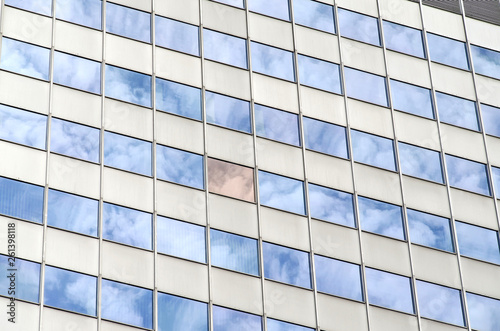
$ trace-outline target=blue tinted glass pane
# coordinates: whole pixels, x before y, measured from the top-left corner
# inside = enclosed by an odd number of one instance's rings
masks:
[[[449,219],[413,210],[407,209],[407,216],[411,241],[414,243],[453,252],[454,250],[451,236],[450,223]]]
[[[500,108],[489,106],[481,103],[481,109],[483,120],[485,133],[499,137],[500,137]]]
[[[380,40],[378,23],[376,18],[339,8],[338,9],[339,31],[342,36],[350,38],[375,45],[380,45]]]
[[[383,21],[383,25],[385,44],[387,49],[389,49],[400,52],[424,58],[424,52],[422,34],[420,30],[401,25],[386,21]]]
[[[42,187],[17,181],[1,177],[0,178],[0,205],[0,214],[40,223],[42,222],[44,188]]]
[[[135,210],[107,203],[103,203],[103,223],[102,228],[103,238],[114,241],[142,248],[148,249],[152,249],[152,216],[151,214]]]
[[[50,16],[51,16],[51,7],[52,1],[50,0],[21,0],[23,1],[15,0],[5,0],[5,4],[8,5],[19,8],[27,10],[45,15]]]
[[[149,329],[152,329],[152,300],[153,298],[152,291],[133,286],[118,283],[104,279],[102,280],[101,301],[101,306],[102,318]]]
[[[244,8],[244,0],[213,0],[213,1],[230,5],[235,6],[240,8]]]
[[[0,105],[0,139],[2,139],[42,149],[45,149],[47,116],[42,115],[3,105]]]
[[[166,18],[159,16],[155,16],[155,44],[161,46],[194,55],[199,55],[199,44],[198,27],[193,25]]]
[[[102,0],[56,0],[56,18],[68,21],[93,28],[97,29],[101,29],[102,5]]]
[[[267,331],[313,331],[313,329],[293,324],[268,318],[267,319]]]
[[[203,263],[205,263],[205,252],[206,248],[205,239],[205,227],[192,224],[163,217],[157,216],[157,246],[158,252],[167,254]]]
[[[237,271],[255,275],[259,275],[258,251],[257,240],[236,235],[212,229],[210,231],[210,239],[211,261],[212,265]]]
[[[71,194],[49,189],[48,196],[48,207],[47,224],[56,227],[89,235],[93,236],[97,236],[98,215],[98,201],[91,199],[78,196]]]
[[[54,56],[54,83],[60,84],[79,89],[99,94],[101,89],[101,82],[100,78],[101,72],[101,63],[55,51]]]
[[[97,278],[90,276],[57,268],[46,266],[45,271],[44,305],[50,306],[89,315],[96,316]]]
[[[469,129],[478,131],[479,129],[475,102],[461,98],[438,92],[436,92],[436,101],[440,119],[440,121]]]
[[[418,177],[436,182],[443,183],[443,177],[442,173],[440,153],[435,151],[399,142],[398,142],[402,174]]]
[[[417,280],[416,283],[420,313],[422,317],[424,317],[456,325],[464,326],[464,319],[462,307],[462,303],[460,291],[455,289]]]
[[[311,283],[309,261],[309,254],[305,252],[281,246],[263,242],[262,246],[263,250],[264,266],[264,273],[266,278],[282,282],[307,288],[311,288]]]
[[[2,45],[0,59],[1,59],[0,68],[17,73],[46,80],[49,80],[49,65],[50,51],[49,49],[3,37],[2,40]]]
[[[100,130],[95,128],[62,120],[55,118],[53,118],[51,122],[51,143],[50,147],[51,151],[62,154],[94,162],[99,162],[99,143]]]
[[[265,0],[247,0],[249,8],[249,10],[266,15],[277,18],[285,20],[289,20],[289,13],[288,0],[275,0],[271,1]]]
[[[469,69],[465,44],[462,42],[437,35],[431,33],[427,33],[427,37],[430,57],[431,60],[440,63],[448,65],[467,70]]]
[[[243,68],[247,69],[247,58],[246,54],[247,50],[246,45],[246,40],[241,38],[236,37],[222,33],[206,29],[203,29],[204,58]]]
[[[202,189],[204,188],[203,156],[165,146],[157,145],[157,178],[174,182],[180,184]]]
[[[334,223],[340,224],[352,227],[355,227],[355,222],[353,208],[353,199],[352,194],[347,193],[309,183],[308,185],[309,189],[310,211],[311,217],[328,221]]]
[[[201,120],[201,93],[200,89],[177,83],[157,78],[156,79],[156,103],[157,109],[167,112],[199,120]]]
[[[376,305],[404,312],[412,314],[414,313],[410,278],[369,268],[366,268],[366,281],[368,296],[370,304]]]
[[[303,123],[305,144],[306,148],[320,152],[344,158],[348,158],[347,144],[346,139],[346,130],[344,127],[305,117],[303,117]]]
[[[250,108],[250,102],[206,91],[205,95],[207,123],[216,124],[225,127],[250,133],[251,131]]]
[[[394,109],[417,115],[433,119],[434,115],[432,101],[431,91],[428,89],[409,84],[404,83],[390,79],[393,104]]]
[[[455,222],[459,249],[460,249],[460,254],[466,256],[494,263],[500,264],[500,254],[498,232],[484,228],[460,222]]]
[[[347,96],[357,99],[373,103],[384,106],[388,106],[387,99],[386,83],[384,77],[372,74],[358,70],[345,67],[344,70],[346,89]]]
[[[340,94],[341,94],[340,74],[339,69],[339,65],[298,54],[298,63],[300,79],[301,84]]]
[[[403,240],[405,239],[403,224],[401,207],[394,205],[374,200],[359,196],[358,198],[359,216],[361,227],[363,230]]]
[[[315,263],[317,287],[318,291],[359,301],[363,300],[360,266],[353,264],[317,255],[314,256]]]
[[[301,181],[281,176],[261,171],[259,171],[259,187],[260,203],[263,205],[280,209],[300,214],[305,214],[304,193],[304,189],[303,182]]]
[[[500,79],[500,52],[491,50],[473,45],[471,45],[472,60],[474,65],[475,72],[481,74],[499,79]]]
[[[108,32],[145,42],[150,42],[150,14],[137,10],[107,2],[106,7],[106,30]]]
[[[208,331],[208,308],[206,303],[204,303],[158,292],[158,323],[159,331],[176,331],[180,330],[191,331]]]
[[[2,295],[19,299],[39,303],[39,298],[40,268],[40,264],[20,259],[16,257],[15,260],[4,255],[0,255],[0,266],[3,270],[2,275],[0,278],[0,295]],[[9,287],[11,286],[11,282],[15,282],[15,293],[9,293]],[[7,269],[18,269],[12,272],[15,274],[11,279],[11,272]],[[7,224],[5,224],[5,229],[7,228]]]
[[[464,159],[449,155],[446,155],[445,159],[446,159],[449,181],[451,186],[470,191],[486,195],[491,195],[487,175],[486,165],[484,164]]]
[[[466,293],[470,321],[470,325],[473,329],[478,330],[500,330],[500,319],[498,318],[500,315],[500,300],[490,298],[470,293]]]
[[[230,309],[217,306],[213,306],[213,331],[225,331],[244,330],[248,330],[257,331],[262,330],[262,326],[261,317],[259,316]]]
[[[299,129],[298,122],[298,116],[294,114],[263,106],[255,104],[254,106],[256,131],[257,135],[263,137],[298,146],[300,145]]]
[[[497,198],[500,197],[500,168],[498,168],[492,167],[492,179]]]
[[[393,141],[390,139],[385,138],[354,130],[351,130],[351,134],[353,157],[355,161],[386,169],[395,171],[396,169],[394,156]]]
[[[293,53],[280,49],[262,44],[251,42],[252,69],[253,71],[291,81],[295,81]]]
[[[106,65],[105,92],[105,96],[141,105],[147,107],[151,107],[151,76],[131,71],[108,65]]]
[[[294,9],[295,23],[303,25],[328,32],[335,33],[335,27],[333,10],[333,6],[327,5],[316,1],[308,0],[294,0],[293,3]]]
[[[113,167],[150,176],[151,174],[151,143],[144,141],[109,132],[104,132],[104,164]]]

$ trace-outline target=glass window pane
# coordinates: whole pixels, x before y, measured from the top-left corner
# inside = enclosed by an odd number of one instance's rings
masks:
[[[348,158],[346,135],[346,130],[344,127],[310,118],[303,117],[303,124],[305,144],[306,148],[327,154],[344,158]]]
[[[328,32],[335,33],[335,26],[334,19],[333,6],[327,5],[316,1],[308,0],[294,0],[293,3],[294,9],[295,23],[303,25]]]
[[[105,96],[147,107],[151,107],[151,76],[112,66],[106,64],[105,92]]]
[[[293,53],[277,48],[254,42],[251,42],[252,70],[256,72],[295,82],[294,66]]]
[[[439,114],[440,121],[473,130],[478,131],[479,129],[475,102],[465,99],[438,92],[436,92],[436,102]]]
[[[157,78],[156,79],[156,105],[157,109],[167,112],[199,120],[201,120],[201,90],[197,88]]]
[[[2,197],[0,200],[0,214],[35,222],[42,223],[43,210],[44,188],[40,186],[34,185],[0,177],[0,196]]]
[[[208,59],[224,63],[242,68],[247,68],[247,59],[246,52],[247,54],[246,40],[226,34],[206,29],[203,30],[204,57]]]
[[[52,0],[21,0],[23,1],[15,0],[5,0],[5,4],[37,13],[49,16],[51,16]]]
[[[298,57],[298,65],[301,85],[309,86],[335,93],[341,94],[342,93],[341,89],[339,65],[310,57],[299,54]]]
[[[495,299],[470,293],[466,293],[470,323],[471,328],[475,330],[500,330],[500,319],[497,317],[500,316],[500,300]]]
[[[369,268],[366,268],[366,279],[368,296],[370,304],[384,307],[412,314],[414,313],[414,309],[412,295],[410,278]]]
[[[56,0],[56,18],[93,28],[97,29],[101,29],[102,5],[102,0]]]
[[[0,295],[11,297],[22,300],[38,303],[39,299],[40,269],[40,264],[20,259],[15,256],[15,260],[4,255],[0,255],[0,266],[3,270],[2,275],[0,278]],[[10,273],[6,271],[11,268],[17,269],[15,272],[15,294],[9,292],[10,283],[14,280],[10,278]],[[5,224],[5,229],[7,228],[7,224]],[[9,263],[14,263],[14,266],[13,266]]]
[[[262,328],[261,316],[255,315],[213,305],[213,331],[223,331],[246,330],[259,331],[263,329]]]
[[[347,96],[357,99],[365,101],[384,106],[388,106],[387,99],[386,83],[384,77],[354,69],[345,67],[344,72]]]
[[[500,79],[500,52],[491,50],[477,46],[471,45],[472,60],[474,65],[474,68],[476,73]]]
[[[386,169],[395,171],[396,170],[393,141],[390,139],[377,136],[359,131],[351,130],[351,134],[353,157],[355,161]]]
[[[105,131],[104,136],[104,164],[113,167],[145,175],[151,176],[151,143],[137,139]]]
[[[380,40],[378,23],[376,18],[340,8],[338,8],[339,31],[342,36],[350,38],[375,45],[380,46]]]
[[[500,196],[500,168],[492,167],[492,180],[497,197],[498,199]]]
[[[51,143],[50,148],[52,152],[58,153],[93,162],[99,162],[99,142],[100,130],[95,128],[62,120],[56,118],[52,118],[51,125]]]
[[[392,50],[416,56],[423,58],[425,57],[423,45],[422,32],[419,30],[402,25],[386,21],[383,21],[383,26],[385,41],[386,48]]]
[[[309,183],[308,185],[309,189],[310,211],[311,217],[327,221],[352,227],[355,227],[355,223],[353,207],[353,199],[352,194],[343,192],[328,188]]]
[[[50,49],[45,48],[38,46],[3,37],[0,59],[1,59],[0,68],[20,74],[45,80],[49,80],[49,67]]]
[[[398,142],[401,166],[401,170],[403,174],[418,177],[440,183],[443,183],[443,176],[441,166],[441,162],[440,153],[435,151],[400,142]]]
[[[305,252],[265,242],[262,245],[263,250],[264,266],[264,273],[266,278],[290,284],[307,288],[311,288],[311,283],[309,261],[309,254]]]
[[[318,291],[363,302],[363,300],[360,265],[350,263],[317,255],[314,256],[315,263],[317,287]]]
[[[254,169],[209,158],[207,159],[208,177],[208,186],[209,192],[216,193],[251,202],[255,202],[254,183]]]
[[[456,325],[464,326],[464,319],[462,307],[462,303],[460,291],[455,289],[418,280],[417,279],[416,283],[420,313],[422,317],[424,317]]]
[[[267,318],[267,331],[314,331],[314,329],[309,328],[277,320],[273,319]]]
[[[481,109],[483,120],[484,127],[484,131],[488,134],[500,137],[500,108],[498,108],[483,104],[481,104]]]
[[[55,51],[54,56],[54,83],[63,85],[99,94],[101,90],[101,81],[100,77],[101,73],[101,63],[94,61],[71,55]]]
[[[150,14],[145,12],[107,2],[106,5],[106,30],[111,33],[149,43],[150,41]]]
[[[19,109],[3,105],[0,105],[0,139],[2,139],[29,146],[42,149],[45,149],[46,132],[47,116],[26,111]]]
[[[157,145],[157,178],[201,189],[204,188],[203,156],[196,154],[161,145]]]
[[[498,264],[500,264],[500,253],[498,233],[497,231],[492,230],[469,224],[456,221],[455,223],[460,254],[466,256]]]
[[[206,303],[200,302],[162,293],[158,293],[158,323],[159,331],[176,331],[180,330],[191,331],[208,331],[208,307]]]
[[[289,20],[289,13],[288,0],[275,0],[271,1],[265,0],[247,0],[249,8],[249,10],[255,12],[277,18],[285,20]]]
[[[449,219],[429,214],[414,210],[407,209],[407,216],[411,241],[414,243],[435,248],[452,252],[454,251],[453,242],[451,236],[450,223]]]
[[[213,1],[230,5],[235,6],[240,8],[244,8],[244,0],[213,0]]]
[[[449,155],[446,155],[445,160],[446,158],[450,186],[490,196],[490,191],[487,172],[485,164],[480,163],[457,157]]]
[[[391,92],[394,109],[432,119],[434,118],[431,91],[428,89],[405,83],[390,79],[391,88]]]
[[[387,203],[374,200],[359,196],[358,197],[359,217],[361,228],[365,231],[373,232],[379,234],[403,240],[405,239],[403,224],[401,207]]]
[[[467,70],[469,69],[465,44],[462,42],[427,32],[427,38],[430,56],[432,61]]]
[[[198,56],[199,54],[199,37],[198,26],[193,25],[159,16],[155,16],[155,41],[156,45],[161,46],[182,52]]]
[[[300,141],[298,121],[298,115],[275,109],[255,104],[254,106],[256,131],[257,135],[263,137],[274,140],[298,146],[300,146]]]
[[[258,276],[259,272],[258,245],[257,240],[229,233],[211,229],[210,232],[210,240],[211,262],[213,266],[229,269],[233,270]]]
[[[241,131],[251,133],[250,102],[242,100],[211,92],[206,91],[205,96],[207,122],[209,123],[218,125],[232,129]]]
[[[157,219],[157,246],[158,252],[203,263],[205,263],[206,256],[205,252],[206,248],[205,239],[205,227],[184,222],[175,220],[169,218],[158,216]]]
[[[304,193],[304,189],[303,182],[301,181],[285,177],[262,171],[259,171],[259,187],[260,203],[263,205],[287,211],[304,215],[305,214]]]

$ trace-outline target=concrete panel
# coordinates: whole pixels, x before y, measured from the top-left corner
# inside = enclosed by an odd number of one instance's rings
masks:
[[[296,25],[295,30],[295,36],[297,52],[306,55],[337,63],[340,63],[339,49],[338,44],[338,37],[332,34],[301,26]]]
[[[413,28],[421,29],[421,22],[420,11],[418,3],[408,2],[410,1],[392,0],[379,0],[381,16],[384,20],[387,20],[408,26],[415,27]]]
[[[253,139],[251,135],[246,134],[210,125],[208,125],[206,129],[207,139],[207,154],[210,156],[233,162],[239,164],[254,167],[254,160]]]
[[[145,330],[143,329],[136,328],[129,326],[125,325],[111,322],[104,320],[101,321],[101,326],[100,330],[103,331],[134,331]]]
[[[0,328],[3,330],[16,331],[39,330],[39,305],[24,302],[20,301],[16,301],[16,314],[15,323],[9,322],[8,319],[9,315],[6,314],[7,310],[7,306],[10,302],[9,298],[0,297],[0,304],[4,309],[4,317],[0,319]]]
[[[164,1],[159,1],[155,3],[155,10],[157,14],[163,16],[168,17],[187,22],[192,24],[199,25],[199,0],[184,0],[180,2],[177,0],[166,0]]]
[[[483,138],[481,133],[471,131],[448,125],[442,123],[441,128],[441,134],[444,153],[451,154],[469,159],[486,164],[486,152],[484,146]]]
[[[34,79],[2,71],[0,71],[0,102],[9,105],[25,109],[44,114],[48,114],[49,102],[49,83]],[[30,98],[26,98],[26,91],[30,92]]]
[[[454,68],[437,63],[432,62],[431,67],[433,74],[433,78],[434,88],[438,91],[447,93],[472,100],[475,100],[475,91],[471,73],[470,72]]]
[[[311,117],[344,126],[346,126],[346,116],[344,100],[343,96],[337,95],[311,88],[304,86],[300,86],[301,100],[301,109],[304,116]]]
[[[353,193],[353,185],[350,161],[310,151],[306,151],[305,155],[307,164],[307,177],[311,183],[318,184]],[[335,168],[335,172],[331,170]]]
[[[291,23],[278,20],[270,19],[267,17],[259,14],[249,13],[249,35],[252,40],[291,51],[293,51],[293,40]]]
[[[346,330],[367,331],[368,329],[366,310],[365,304],[356,302],[319,293],[318,296],[318,306],[319,324],[322,330]]]
[[[358,194],[361,195],[391,203],[401,205],[401,194],[399,178],[398,174],[365,165],[354,163],[354,169]]]
[[[325,222],[313,220],[312,223],[312,234],[314,253],[344,260],[359,264],[361,263],[358,232],[357,230]]]
[[[342,41],[342,53],[344,64],[347,66],[373,73],[384,76],[386,75],[386,70],[385,68],[383,50],[379,47],[373,46],[368,44],[344,38]]]
[[[498,38],[498,26],[494,25],[490,23],[467,17],[465,19],[467,27],[467,32],[470,43],[481,46],[500,51],[500,41]]]
[[[157,142],[160,144],[182,149],[194,152],[200,154],[204,154],[203,133],[203,124],[200,122],[165,113],[163,112],[157,112],[156,117],[156,132]]]
[[[158,181],[157,186],[157,209],[159,214],[177,219],[184,220],[202,225],[206,225],[206,213],[205,192],[174,184]]]
[[[500,90],[500,81],[495,79],[479,75],[476,75],[476,82],[478,97],[478,101],[483,102],[481,103],[486,103],[493,106],[500,107],[500,93],[497,92]]]
[[[197,57],[158,47],[155,48],[156,57],[156,74],[158,77],[168,79],[198,87],[201,87],[201,60]],[[164,1],[159,3],[165,3]]]
[[[451,198],[454,216],[456,220],[462,221],[497,230],[498,228],[498,224],[496,220],[496,213],[493,198],[482,196],[477,194],[471,193],[457,189],[451,188]]]
[[[45,184],[46,152],[22,146],[7,142],[0,141],[0,155],[4,156],[8,156],[8,162],[0,162],[0,173],[2,176],[9,177],[13,179],[20,180],[43,186]]]
[[[6,6],[4,7],[3,20],[3,35],[9,37],[34,44],[49,48],[51,47],[52,29],[52,19],[48,17],[43,16],[29,12]]]
[[[264,170],[291,177],[303,180],[304,176],[302,153],[301,148],[287,145],[261,138],[257,138],[256,146],[257,152],[257,159],[259,163],[259,167]]]
[[[108,64],[114,65],[151,75],[152,73],[152,49],[151,45],[143,43],[133,40],[118,36],[107,34],[106,37],[106,60]]]
[[[146,140],[153,141],[153,115],[152,110],[122,102],[106,98],[104,106],[104,126],[105,130],[111,131]]]
[[[370,321],[370,330],[375,331],[399,331],[403,330],[408,331],[416,331],[419,329],[418,326],[417,318],[414,316],[393,311],[377,307],[371,306],[369,307]]]
[[[97,330],[97,318],[87,317],[89,316],[83,316],[79,314],[67,312],[47,307],[44,307],[43,310],[42,329],[45,330],[57,331],[80,330]],[[36,330],[34,329],[25,329],[28,330]]]
[[[204,66],[205,74],[205,82],[206,89],[239,98],[249,100],[250,98],[250,82],[249,71],[210,61],[206,61]]]
[[[500,278],[500,266],[469,259],[465,257],[461,257],[462,265],[462,270],[464,281],[464,287],[471,292],[484,295],[498,299],[500,299],[500,288],[498,285],[498,281]]]
[[[147,11],[151,11],[151,3],[146,1],[141,1],[141,2],[133,0],[113,0],[112,2],[140,10]]]
[[[409,114],[397,111],[395,111],[394,114],[395,127],[397,136],[400,141],[439,151],[441,149],[437,124],[435,121],[423,118]]]
[[[209,194],[209,215],[211,227],[238,234],[255,238],[258,238],[257,206],[254,204],[213,194]]]
[[[422,331],[462,331],[465,329],[464,328],[434,321],[428,319],[422,318],[421,321],[421,327]]]
[[[337,0],[336,3],[339,7],[345,8],[350,10],[355,11],[369,15],[376,16],[378,16],[377,2],[374,0],[361,0],[357,1],[341,0]]]
[[[53,94],[52,105],[52,115],[57,117],[99,128],[101,125],[101,97],[96,95],[61,86],[54,85],[52,90]]]
[[[352,99],[348,99],[347,105],[349,112],[349,116],[351,127],[354,129],[358,129],[366,132],[375,134],[390,138],[392,139],[394,135],[392,125],[392,121],[390,109]]]
[[[500,138],[493,137],[489,136],[486,136],[486,145],[488,152],[489,161],[493,166],[500,167]]]
[[[465,41],[465,36],[462,18],[462,16],[458,14],[453,13],[443,10],[428,6],[422,6],[422,13],[425,24],[427,31],[445,36],[463,41]]]
[[[450,210],[446,186],[406,176],[403,176],[403,186],[405,197],[405,201],[408,208],[413,208],[422,211],[450,218]]]
[[[293,83],[270,77],[255,73],[253,73],[253,78],[254,96],[255,102],[268,106],[286,110],[291,112],[298,113],[298,97],[296,84]]]
[[[261,215],[260,219],[262,235],[263,240],[283,245],[294,248],[308,251],[310,250],[307,218],[292,214],[264,207],[261,207]]]
[[[412,254],[415,277],[419,279],[445,285],[450,287],[459,288],[461,287],[457,258],[455,254],[440,251],[429,248],[416,245],[412,245]]]
[[[3,243],[7,243],[7,235],[8,233],[6,229],[8,223],[14,223],[16,230],[16,241],[18,245],[16,247],[16,257],[26,259],[37,262],[42,262],[43,232],[43,225],[24,221],[21,221],[3,216],[0,216],[0,222],[5,230],[0,231],[0,239]],[[7,244],[0,246],[0,253],[8,256]]]
[[[411,276],[409,253],[407,243],[373,234],[364,232],[362,233],[363,251],[364,260],[367,266],[407,276]]]
[[[428,88],[432,87],[431,86],[428,63],[426,60],[387,50],[386,54],[387,58],[387,68],[389,76],[394,79]]]
[[[56,20],[55,27],[55,49],[98,61],[102,61],[102,32],[65,22]]]
[[[203,23],[204,27],[217,30],[228,34],[232,34],[246,39],[247,35],[246,28],[246,18],[245,11],[211,1],[203,0],[202,4],[203,10]]]

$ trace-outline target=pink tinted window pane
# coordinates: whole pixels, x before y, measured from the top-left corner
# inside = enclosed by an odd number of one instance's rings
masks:
[[[254,176],[252,168],[245,167],[214,159],[208,158],[207,164],[208,170],[208,186],[209,192],[216,193],[227,196],[252,202],[255,202],[254,187]]]

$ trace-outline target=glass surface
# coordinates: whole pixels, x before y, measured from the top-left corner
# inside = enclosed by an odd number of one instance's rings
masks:
[[[297,146],[300,146],[300,140],[298,120],[298,115],[272,108],[271,108],[256,104],[254,105],[256,133],[259,136]]]
[[[158,323],[159,331],[176,331],[180,330],[191,331],[208,331],[208,308],[206,303],[200,302],[162,293],[158,293]]]
[[[156,79],[156,106],[158,110],[160,110],[194,119],[201,120],[202,116],[201,105],[201,89],[157,78]]]
[[[46,132],[47,116],[30,112],[0,104],[0,139],[2,139],[29,146],[42,149],[45,149]]]
[[[216,193],[251,202],[255,202],[254,183],[254,172],[252,168],[245,167],[238,165],[209,158],[207,159],[208,177],[208,188],[209,192]]]
[[[500,79],[500,52],[491,50],[470,44],[471,48],[472,59],[474,67],[476,73],[488,76],[495,78]]]
[[[390,273],[369,268],[365,268],[368,297],[370,304],[384,307],[412,314],[414,313],[411,285],[410,278]]]
[[[500,137],[500,108],[498,108],[483,104],[481,104],[481,110],[484,128],[484,131],[488,134]]]
[[[56,51],[54,53],[54,70],[53,77],[54,83],[59,84],[94,93],[100,94],[101,90],[101,81],[100,77],[101,73],[101,63]]]
[[[440,183],[443,183],[443,177],[441,165],[441,160],[439,152],[400,142],[398,143],[400,156],[401,170],[403,174],[418,177]]]
[[[5,0],[5,4],[37,13],[49,16],[51,16],[51,8],[52,0],[21,0],[23,1],[17,0]]]
[[[242,100],[211,92],[207,91],[205,93],[205,105],[207,121],[209,123],[218,125],[232,129],[241,131],[251,133],[250,102]]]
[[[422,34],[421,30],[416,29],[386,21],[383,21],[384,39],[386,48],[392,50],[412,55],[423,58],[426,56],[424,52]]]
[[[339,65],[299,54],[298,55],[298,65],[301,85],[304,85],[340,94],[342,93],[341,89]]]
[[[448,251],[453,252],[454,250],[450,227],[450,221],[449,219],[437,216],[414,210],[407,209],[407,216],[411,242],[422,245]]]
[[[308,0],[293,0],[294,12],[294,17],[295,23],[303,25],[320,30],[328,32],[335,33],[335,26],[334,17],[333,6],[327,5],[316,1]]]
[[[152,249],[152,215],[148,213],[119,206],[105,202],[103,205],[102,228],[103,238],[106,239],[146,249]]]
[[[44,191],[43,187],[0,177],[0,204],[0,214],[39,223],[42,223],[43,209]]]
[[[391,88],[391,92],[394,109],[432,119],[434,118],[434,116],[431,91],[428,89],[405,83],[390,79]]]
[[[196,188],[203,189],[204,183],[203,156],[196,154],[161,145],[157,145],[157,178]]]
[[[48,196],[48,207],[47,224],[56,227],[71,231],[77,232],[92,236],[97,236],[98,216],[99,201],[51,189],[49,189]]]
[[[327,154],[344,158],[348,158],[346,135],[346,129],[341,126],[329,123],[306,117],[303,117],[304,140],[306,148]]]
[[[262,243],[264,266],[264,274],[266,278],[290,284],[307,288],[311,288],[311,279],[309,261],[309,254],[305,252],[294,249],[265,242]]]
[[[381,137],[351,129],[352,150],[354,161],[355,161],[382,168],[395,171],[396,170],[393,141],[390,139]]]
[[[440,120],[442,122],[455,125],[477,131],[479,130],[479,128],[476,110],[476,106],[475,102],[469,100],[446,94],[438,92],[436,92],[436,102],[439,114]]]
[[[465,44],[462,42],[441,36],[427,32],[427,38],[430,57],[432,61],[467,70],[469,69]]]
[[[150,14],[145,12],[107,2],[106,5],[106,30],[111,33],[149,43],[151,38],[150,33]]]
[[[273,319],[267,318],[267,331],[314,331],[314,329],[309,328],[277,320]]]
[[[262,325],[261,316],[255,315],[213,305],[213,331],[232,331],[236,330],[249,331],[258,331],[262,330]]]
[[[197,56],[199,55],[199,30],[198,26],[193,25],[159,16],[155,16],[155,41],[156,45],[179,51]]]
[[[0,277],[0,295],[11,297],[22,300],[38,303],[39,299],[40,269],[40,264],[20,259],[15,256],[15,261],[4,255],[0,255],[0,266],[2,269],[2,277]],[[8,289],[11,285],[10,271],[7,270],[11,268],[16,268],[15,269],[15,293]],[[5,224],[5,229],[7,229],[7,224]],[[14,263],[14,267],[9,263]],[[10,318],[12,316],[6,315]],[[20,321],[17,318],[16,321]]]
[[[384,106],[388,106],[387,99],[387,94],[385,78],[377,75],[346,67],[345,66],[344,71],[346,90],[346,96],[365,101]]]
[[[92,316],[96,316],[97,282],[97,278],[95,277],[61,269],[49,266],[45,266],[44,305],[50,306]]]
[[[49,78],[50,49],[45,48],[22,42],[12,39],[3,37],[2,40],[0,68],[20,74],[46,80],[50,79]]]
[[[484,164],[453,156],[449,155],[445,155],[450,186],[486,195],[491,195],[488,180],[486,165]]]
[[[290,20],[289,13],[288,0],[275,0],[271,1],[265,0],[247,0],[249,8],[249,10],[255,12],[259,13],[280,19],[285,20]]]
[[[493,263],[500,264],[500,253],[498,233],[497,231],[492,230],[469,224],[456,221],[455,223],[460,254],[466,256]]]
[[[338,8],[339,31],[341,36],[346,37],[371,44],[380,46],[380,40],[378,23],[376,18],[340,8]]]
[[[152,83],[151,76],[112,66],[106,64],[105,75],[106,75],[105,82],[105,96],[147,107],[151,107],[151,85]]]
[[[311,217],[327,221],[352,227],[355,227],[355,221],[353,207],[353,199],[352,194],[343,192],[328,188],[309,183],[308,186],[309,190],[310,210]]]
[[[500,319],[497,317],[500,316],[500,300],[490,298],[467,292],[466,294],[470,323],[471,328],[478,330],[490,330],[488,331],[500,330]]]
[[[254,42],[251,42],[251,47],[252,69],[253,71],[264,74],[291,81],[295,81],[293,53],[277,48]]]
[[[500,198],[500,168],[492,167],[492,180],[497,197],[498,198]]]
[[[164,217],[157,216],[157,248],[158,252],[203,263],[206,263],[206,256],[205,252],[206,248],[205,239],[205,227]]]
[[[263,205],[287,211],[304,215],[305,214],[304,193],[304,186],[302,181],[297,180],[266,172],[259,170],[259,189],[260,203]]]
[[[258,244],[257,240],[229,233],[220,231],[214,229],[210,229],[210,240],[211,262],[213,266],[229,269],[258,276],[259,276]]]
[[[98,129],[75,123],[62,120],[56,118],[52,118],[51,123],[51,143],[50,148],[52,152],[58,153],[89,161],[99,163],[99,142],[100,130]]]
[[[416,280],[416,284],[418,296],[419,309],[422,317],[428,318],[456,325],[464,326],[464,319],[462,307],[462,303],[460,291],[455,289],[418,280]]]
[[[56,18],[82,25],[97,29],[101,29],[102,5],[102,0],[56,0]]]
[[[151,143],[141,140],[106,131],[104,134],[104,165],[113,167],[141,174],[151,176],[152,171],[151,156]]]
[[[103,319],[111,320],[148,329],[152,329],[153,325],[152,308],[153,294],[151,290],[144,289],[137,287],[123,284],[103,279],[101,286],[101,315]]]
[[[235,6],[240,8],[244,8],[244,0],[211,0],[213,1],[230,5]]]
[[[364,197],[358,196],[358,202],[360,225],[363,230],[403,240],[405,239],[401,207],[387,203],[370,199]]]
[[[360,265],[358,265],[346,262],[317,255],[314,256],[315,263],[317,287],[318,291],[326,293],[359,301],[363,301]]]
[[[246,69],[247,67],[247,53],[246,40],[226,34],[206,29],[203,29],[204,58]]]

